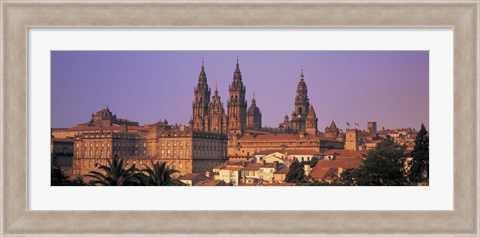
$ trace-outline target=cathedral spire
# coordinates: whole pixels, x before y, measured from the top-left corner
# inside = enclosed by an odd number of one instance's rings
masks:
[[[199,75],[198,83],[200,84],[201,83],[207,83],[207,77],[205,71],[204,63],[204,59],[202,56],[202,60],[201,71]]]
[[[214,96],[218,96],[218,88],[216,83],[215,87]]]
[[[242,77],[241,72],[239,66],[239,60],[237,55],[236,69],[235,67],[234,75],[233,79],[235,80],[239,80],[242,81]]]

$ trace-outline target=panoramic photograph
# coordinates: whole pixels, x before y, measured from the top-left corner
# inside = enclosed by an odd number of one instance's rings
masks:
[[[51,51],[51,186],[354,186],[429,186],[429,51],[242,51],[155,51]]]

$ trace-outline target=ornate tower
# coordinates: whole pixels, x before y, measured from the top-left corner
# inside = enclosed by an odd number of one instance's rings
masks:
[[[247,128],[258,129],[262,128],[261,127],[261,112],[259,108],[256,105],[255,97],[253,95],[253,98],[250,107],[248,108],[247,115],[247,119],[246,124]]]
[[[305,132],[306,126],[306,119],[310,105],[309,103],[308,92],[306,84],[304,80],[303,69],[302,69],[301,73],[300,80],[297,87],[297,94],[295,99],[294,108],[295,106],[293,113],[292,112],[291,123],[292,129],[296,130],[300,132]]]
[[[229,88],[228,111],[228,130],[233,133],[240,134],[246,127],[246,117],[247,103],[245,97],[246,89],[242,81],[242,77],[239,66],[238,59],[237,60],[236,68],[233,76],[233,80]]]
[[[325,137],[327,138],[336,139],[338,138],[340,134],[339,135],[339,130],[336,125],[333,119],[330,125],[330,126],[325,128]]]
[[[306,133],[309,134],[316,135],[317,133],[317,129],[318,119],[316,115],[315,111],[312,105],[310,105],[307,116],[306,121]]]
[[[194,99],[192,107],[193,107],[193,113],[192,117],[193,121],[192,122],[193,130],[200,131],[209,131],[208,107],[210,100],[210,89],[208,86],[206,73],[205,72],[203,60],[202,61],[201,71],[200,73],[197,85],[194,89]]]
[[[227,118],[224,109],[223,104],[219,95],[218,94],[218,90],[219,89],[215,88],[214,95],[209,105],[208,115],[210,127],[210,132],[216,133],[227,134]]]

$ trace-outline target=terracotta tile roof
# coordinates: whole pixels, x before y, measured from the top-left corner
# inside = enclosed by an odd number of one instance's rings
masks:
[[[69,131],[118,131],[122,130],[122,127],[120,126],[78,126],[74,127],[67,129]]]
[[[225,170],[238,171],[243,170],[243,167],[232,166],[228,166],[224,168],[221,170]]]
[[[97,125],[93,126],[89,126],[79,125],[81,126],[76,126],[71,128],[65,129],[68,131],[120,131],[124,128],[121,126],[101,126]],[[128,125],[127,128],[127,130],[144,130],[146,131],[149,130],[142,126],[138,126]]]
[[[283,153],[285,151],[281,150],[263,150],[265,151],[261,151],[254,154],[257,155],[267,155],[277,152]]]
[[[247,134],[243,136],[238,139],[240,141],[249,141],[253,140],[258,141],[282,140],[320,140],[320,137],[314,135],[308,134],[301,137],[297,134],[292,134],[283,133],[279,134],[261,134],[255,135]]]
[[[318,167],[318,169],[317,166],[310,172],[310,176],[315,179],[318,180],[322,180],[327,178],[333,175],[335,175],[335,169],[334,169],[330,167]]]
[[[365,154],[368,152],[363,150],[361,151],[353,151],[341,149],[333,149],[326,152],[325,153],[326,156],[332,156],[335,154],[333,153],[338,153],[337,158],[361,158],[363,154]]]
[[[289,167],[285,166],[282,166],[281,168],[277,170],[274,174],[287,174],[289,171]]]
[[[52,138],[52,141],[57,142],[72,142],[72,144],[74,140],[72,139],[74,138]]]
[[[188,173],[178,178],[180,180],[192,180],[198,177],[203,178],[207,178],[207,177],[201,174],[197,173]]]
[[[334,160],[319,160],[313,170],[327,167],[336,169],[341,168],[345,169],[354,168],[359,168],[363,163],[363,159],[359,158],[338,158]]]
[[[251,163],[247,164],[244,168],[244,170],[249,171],[255,171],[259,170],[260,166],[260,164],[254,164]]]

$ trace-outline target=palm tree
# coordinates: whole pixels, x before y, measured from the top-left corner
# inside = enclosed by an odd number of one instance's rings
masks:
[[[140,181],[134,165],[127,169],[126,167],[128,164],[127,160],[119,158],[120,157],[116,156],[111,160],[107,160],[107,165],[105,166],[103,165],[99,166],[99,169],[104,171],[105,174],[96,171],[92,171],[88,174],[84,176],[92,178],[94,179],[89,182],[90,185],[117,186],[122,186],[139,185]]]
[[[157,162],[153,164],[153,169],[147,166],[147,168],[142,170],[143,173],[140,174],[141,179],[143,184],[149,186],[181,186],[185,185],[180,181],[171,179],[171,175],[175,173],[179,173],[180,172],[174,169],[170,169],[170,167],[166,165],[166,162]]]

